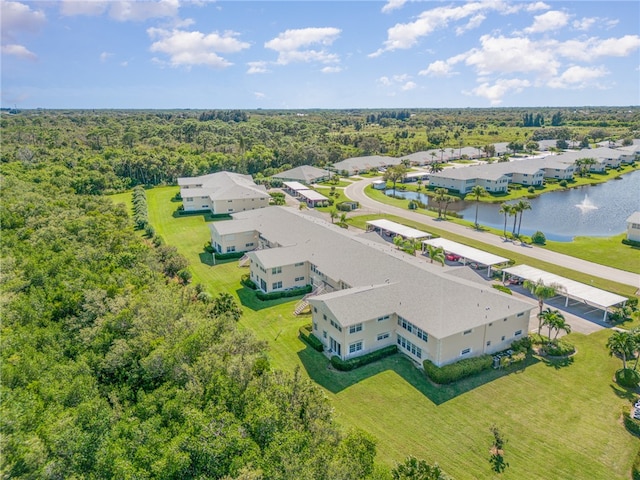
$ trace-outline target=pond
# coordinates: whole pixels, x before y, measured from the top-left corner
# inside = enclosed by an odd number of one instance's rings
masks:
[[[546,193],[536,198],[527,200],[533,208],[524,212],[520,233],[529,236],[538,230],[542,231],[548,240],[571,241],[574,236],[613,236],[626,231],[626,219],[635,211],[640,210],[640,171],[636,170],[621,177],[602,184]],[[478,223],[502,230],[504,226],[504,216],[498,213],[501,204],[480,203],[478,210]],[[476,207],[475,202],[457,202],[449,206],[449,210],[457,212],[467,220],[474,221]],[[404,192],[397,190],[395,194],[408,199],[416,199],[436,207],[435,202],[429,200],[425,195],[414,192]],[[513,227],[513,217],[507,217],[507,232],[511,232]],[[393,190],[387,190],[388,195]]]

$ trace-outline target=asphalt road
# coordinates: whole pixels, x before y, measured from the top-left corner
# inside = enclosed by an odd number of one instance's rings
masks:
[[[419,222],[427,226],[432,225],[436,228],[448,231],[511,251],[588,274],[597,277],[632,286],[640,290],[640,275],[601,265],[534,246],[507,241],[491,233],[476,230],[472,228],[449,222],[436,220],[432,217],[378,202],[368,197],[364,192],[364,188],[371,183],[374,179],[365,179],[353,183],[345,188],[345,193],[348,198],[359,202],[362,208],[369,210],[373,213],[384,213],[399,216]]]

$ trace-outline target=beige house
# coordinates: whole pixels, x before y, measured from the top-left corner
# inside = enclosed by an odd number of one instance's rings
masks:
[[[208,210],[215,214],[227,214],[266,207],[269,205],[270,197],[264,186],[255,184],[251,176],[230,172],[218,172],[212,174],[196,177],[187,177],[179,178],[178,182],[185,211],[199,211]]]
[[[454,362],[462,358],[506,349],[515,340],[527,334],[532,305],[477,283],[447,274],[447,269],[403,253],[392,246],[362,238],[329,223],[288,208],[270,207],[265,209],[234,214],[233,220],[211,223],[212,244],[217,251],[247,251],[251,278],[260,290],[268,293],[308,285],[313,285],[313,294],[308,300],[312,310],[313,331],[330,353],[345,359],[372,351],[396,343],[400,351],[416,361],[429,359],[438,365]]]
[[[626,221],[627,225],[627,239],[633,241],[640,242],[640,211],[635,211],[632,215],[628,217]]]

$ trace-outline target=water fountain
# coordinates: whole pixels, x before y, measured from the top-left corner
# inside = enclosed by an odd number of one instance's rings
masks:
[[[589,211],[596,210],[598,207],[595,205],[593,203],[589,198],[587,194],[585,194],[585,196],[582,202],[578,204],[574,205],[580,209],[582,213],[585,213]]]

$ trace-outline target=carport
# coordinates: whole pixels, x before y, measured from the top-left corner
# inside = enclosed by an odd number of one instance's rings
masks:
[[[621,304],[624,305],[628,298],[603,290],[572,280],[526,265],[519,265],[503,269],[503,282],[504,282],[506,274],[536,283],[541,280],[545,285],[557,284],[562,288],[557,290],[559,294],[565,297],[565,306],[567,306],[570,298],[574,300],[579,301],[604,311],[603,321],[605,321],[610,307]]]
[[[491,277],[491,266],[508,263],[509,259],[502,257],[462,244],[443,238],[436,238],[423,241],[423,253],[425,249],[424,245],[430,245],[437,248],[440,247],[447,253],[451,253],[460,256],[464,266],[469,262],[476,263],[479,265],[484,265],[488,267],[487,275]]]
[[[420,240],[418,239],[430,238],[432,235],[426,232],[415,229],[401,224],[384,219],[379,219],[377,220],[367,221],[367,231],[375,231],[381,234],[383,237],[394,236],[398,235],[405,239]]]

